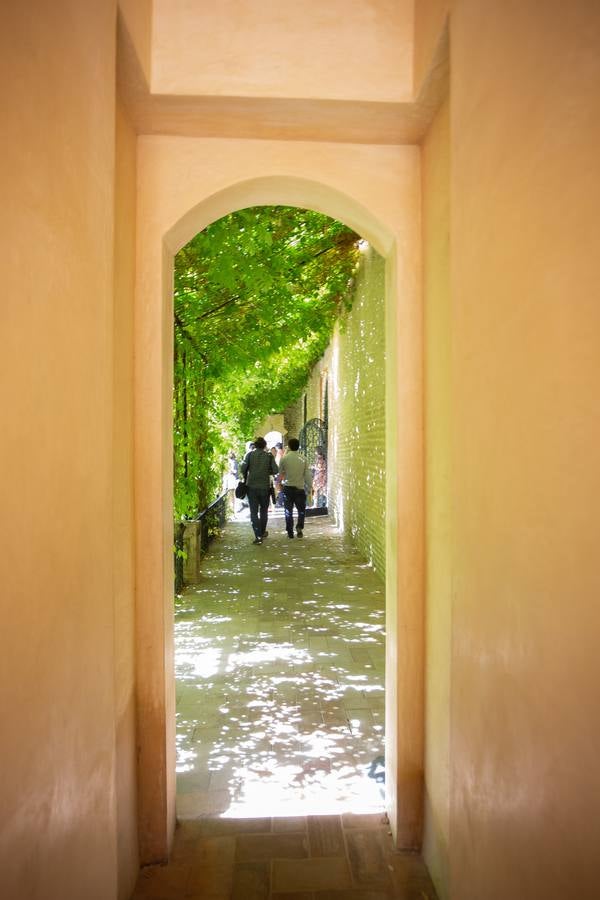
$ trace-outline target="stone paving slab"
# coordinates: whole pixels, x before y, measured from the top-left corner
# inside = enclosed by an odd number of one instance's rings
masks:
[[[178,826],[171,863],[167,866],[156,866],[142,870],[133,900],[278,900],[436,900],[436,895],[425,866],[417,854],[397,851],[393,847],[386,816],[380,814],[365,814],[358,816],[312,816],[283,819],[210,819],[186,820]]]

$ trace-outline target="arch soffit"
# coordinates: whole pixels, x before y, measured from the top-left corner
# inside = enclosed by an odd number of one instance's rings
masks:
[[[342,222],[366,239],[383,257],[389,256],[394,243],[394,233],[355,198],[326,184],[308,179],[285,176],[267,176],[240,181],[203,199],[189,210],[165,235],[165,244],[174,255],[197,234],[209,225],[222,217],[238,210],[254,206],[280,205],[311,209],[329,216]]]

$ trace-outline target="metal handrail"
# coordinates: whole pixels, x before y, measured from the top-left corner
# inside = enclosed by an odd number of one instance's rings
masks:
[[[216,534],[210,531],[211,525],[210,518],[213,513],[217,518],[216,524],[219,528],[223,528],[226,523],[227,517],[227,499],[230,492],[224,492],[202,512],[198,516],[194,521],[200,522],[202,526],[200,532],[201,540],[200,544],[202,552],[206,552],[210,543]]]
[[[184,536],[186,524],[199,523],[200,527],[198,537],[200,553],[205,554],[210,544],[220,529],[225,526],[227,519],[227,502],[232,492],[228,491],[222,494],[195,518],[183,520],[175,525],[175,592],[180,594],[184,585],[184,559],[183,555],[184,543]]]

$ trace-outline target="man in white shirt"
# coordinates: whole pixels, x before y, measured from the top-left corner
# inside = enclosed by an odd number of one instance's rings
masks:
[[[312,474],[307,462],[298,452],[299,448],[299,441],[295,438],[291,438],[288,442],[288,450],[279,463],[279,479],[283,484],[285,516],[287,534],[290,539],[294,539],[294,530],[293,511],[295,505],[297,510],[297,520],[296,533],[298,538],[302,538],[305,518],[306,500],[306,490],[312,489]]]

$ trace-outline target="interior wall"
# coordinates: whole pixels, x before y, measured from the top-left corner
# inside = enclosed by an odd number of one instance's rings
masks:
[[[152,56],[152,91],[159,94],[178,95],[290,98],[390,102],[412,99],[413,0],[371,0],[367,3],[349,3],[345,0],[307,0],[300,5],[290,0],[264,0],[259,4],[238,0],[222,0],[217,4],[208,4],[200,0],[154,0],[154,22]]]
[[[135,283],[136,136],[123,108],[118,101],[116,123],[115,212],[114,243],[115,250],[113,331],[114,335],[113,508],[113,549],[114,561],[113,578],[115,635],[116,788],[119,884],[119,900],[126,900],[132,893],[139,866],[137,836],[137,772],[135,682],[135,627],[133,453],[133,307]]]
[[[449,105],[447,100],[431,125],[422,148],[422,200],[425,369],[425,571],[426,585],[425,816],[423,853],[441,900],[449,896],[449,771],[452,569],[451,433],[452,425],[451,398],[451,306],[450,290]]]
[[[456,0],[451,17],[452,354],[453,479],[455,483],[453,595],[451,865],[452,896],[464,900],[593,898],[598,892],[596,824],[600,805],[600,771],[598,764],[600,689],[600,580],[597,558],[600,499],[600,442],[598,340],[600,325],[598,249],[600,242],[598,151],[600,144],[600,6],[587,0],[481,4],[480,0]]]
[[[2,3],[0,9],[0,86],[3,115],[3,164],[0,175],[4,211],[0,231],[4,251],[0,336],[0,403],[3,418],[0,462],[3,475],[0,574],[2,605],[2,649],[0,653],[0,705],[3,723],[0,832],[2,897],[7,900],[106,900],[117,895],[115,766],[114,622],[112,568],[112,351],[115,3],[73,0],[35,1],[28,4]]]
[[[152,44],[153,10],[154,0],[118,0],[118,8],[128,35],[132,42],[145,79],[147,83],[151,83],[152,67]]]
[[[443,33],[446,21],[449,15],[452,0],[415,0],[414,9],[414,33],[413,66],[414,92],[418,96],[430,72],[435,55]]]
[[[417,847],[421,838],[422,789],[422,358],[420,293],[419,148],[273,141],[257,141],[145,136],[138,139],[138,223],[135,339],[136,471],[136,591],[143,604],[138,604],[138,690],[141,800],[144,826],[142,861],[164,858],[172,832],[171,805],[174,794],[174,711],[171,670],[172,638],[172,540],[171,421],[172,325],[171,321],[173,253],[206,225],[232,210],[259,204],[289,204],[309,207],[347,222],[386,255],[386,384],[393,388],[386,392],[386,457],[388,461],[386,542],[399,562],[391,573],[386,569],[387,614],[390,625],[386,671],[390,777],[386,785],[393,832],[402,847]]]

